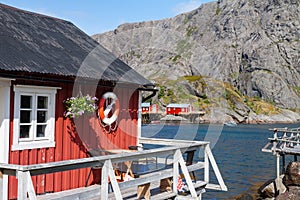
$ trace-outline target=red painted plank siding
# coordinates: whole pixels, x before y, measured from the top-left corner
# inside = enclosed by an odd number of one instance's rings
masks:
[[[36,192],[37,194],[41,194],[45,193],[45,175],[41,175],[37,176],[37,187]],[[36,161],[39,163],[45,163],[46,159],[46,149],[38,149],[37,156],[38,160]]]
[[[136,145],[137,141],[137,121],[138,99],[139,95],[137,90],[128,88],[117,88],[99,86],[95,92],[92,85],[85,85],[80,88],[84,96],[86,94],[95,95],[100,99],[104,93],[109,91],[115,93],[119,99],[120,103],[120,111],[118,119],[118,126],[116,130],[111,132],[107,132],[104,127],[100,125],[98,117],[94,114],[78,118],[72,124],[72,120],[67,119],[63,116],[65,109],[63,101],[72,96],[73,88],[73,84],[65,83],[40,82],[36,81],[28,82],[24,81],[18,81],[14,84],[49,86],[62,87],[57,91],[56,100],[55,135],[55,148],[50,148],[15,151],[10,151],[9,159],[9,163],[23,165],[82,158],[87,157],[87,150],[93,148],[113,149],[120,148],[126,149],[131,145]],[[55,192],[84,186],[90,169],[86,169],[76,170],[36,176],[32,178],[36,192],[40,194],[48,192]],[[9,177],[9,199],[13,199],[17,198],[17,181],[15,177]],[[100,175],[99,170],[93,172],[89,180],[89,184],[95,183],[99,183],[100,179]],[[13,131],[13,114],[11,115],[10,138],[10,146],[12,145]],[[13,88],[12,86],[11,94],[12,102],[14,97]],[[14,110],[13,103],[11,105],[11,114]]]
[[[187,113],[187,108],[182,108],[178,107],[180,108],[176,108],[170,107],[172,108],[167,108],[166,110],[166,114],[172,114],[173,115],[183,113]]]
[[[46,174],[45,191],[46,192],[53,192],[54,188],[53,190],[54,184],[54,175],[53,173],[51,174]],[[47,152],[46,153],[46,162],[53,162],[54,160],[54,148],[49,148]],[[32,154],[33,156],[35,155],[33,154]]]
[[[56,106],[55,127],[55,146],[54,157],[54,161],[58,161],[62,160],[63,146],[64,121],[63,114],[64,110],[63,106]],[[65,100],[67,96],[71,94],[70,89],[67,84],[62,84],[61,87],[65,90],[64,92],[60,91],[57,92],[56,99],[56,105],[58,105]],[[54,173],[54,183],[55,183],[53,188],[54,192],[57,192],[62,190],[62,184],[61,186],[62,178],[62,172],[56,172],[58,173]]]
[[[30,153],[31,157],[29,161],[29,164],[36,164],[37,162],[38,157],[37,153],[37,149],[31,149],[33,150],[29,150],[29,155]],[[36,187],[37,183],[37,176],[33,176],[32,179],[34,187],[35,185]],[[35,187],[35,191],[37,191],[37,188]]]

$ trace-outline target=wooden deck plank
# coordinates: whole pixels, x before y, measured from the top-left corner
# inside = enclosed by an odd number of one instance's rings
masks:
[[[60,192],[54,193],[50,193],[42,195],[38,195],[38,200],[75,200],[73,199],[82,200],[97,200],[101,199],[100,196],[101,185],[92,185],[92,186],[79,188]],[[159,186],[160,182],[154,182],[149,185],[151,186],[150,187],[151,199],[160,200],[168,199],[169,198],[176,197],[177,195],[176,193],[172,192],[161,192],[159,188]],[[124,200],[130,200],[137,199],[137,189],[136,187],[133,187],[122,190],[121,189],[122,196]],[[206,186],[206,182],[202,181],[196,181],[198,182],[194,183],[195,188],[200,189]],[[115,199],[114,194],[113,192],[110,192],[108,196],[110,200],[114,200]]]

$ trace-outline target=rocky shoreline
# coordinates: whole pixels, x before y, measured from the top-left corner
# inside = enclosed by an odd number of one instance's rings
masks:
[[[212,110],[209,114],[205,114],[204,116],[200,117],[199,118],[199,122],[212,123],[219,123],[230,122],[234,121],[238,124],[242,123],[247,124],[266,124],[287,123],[295,123],[300,122],[300,114],[287,109],[282,109],[276,114],[267,115],[265,114],[257,114],[253,112],[245,113],[240,113],[230,110],[221,108],[217,108]]]
[[[287,167],[285,174],[281,175],[279,178],[270,180],[265,183],[258,188],[252,189],[250,192],[238,195],[238,196],[233,198],[236,200],[255,200],[253,199],[260,200],[299,200],[300,198],[300,162],[294,161],[295,162],[290,162]]]
[[[238,124],[285,124],[300,123],[300,114],[289,110],[283,110],[278,114],[273,115],[269,115],[250,113],[249,115],[245,116],[238,115],[237,113],[228,111],[224,112],[224,110],[215,110],[212,112],[198,117],[192,120],[185,116],[179,116],[160,114],[153,114],[143,115],[143,124],[156,123],[186,123],[186,124],[190,123],[197,124],[213,124],[211,123],[220,124],[225,124],[228,122],[232,122]]]

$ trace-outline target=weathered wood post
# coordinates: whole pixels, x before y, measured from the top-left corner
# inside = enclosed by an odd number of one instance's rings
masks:
[[[108,199],[108,185],[109,183],[108,178],[110,178],[110,181],[112,185],[113,191],[114,189],[115,198],[118,200],[122,200],[122,195],[115,176],[114,171],[111,160],[110,159],[105,161],[102,169],[101,186],[101,199]]]
[[[209,163],[208,152],[207,148],[209,148],[208,143],[206,146],[205,144],[204,151],[204,181],[208,183],[209,181]]]
[[[23,171],[17,170],[16,174],[18,181],[18,200],[23,200],[27,199],[27,192],[30,200],[35,200],[37,199],[36,195],[32,181],[31,176],[29,171]]]

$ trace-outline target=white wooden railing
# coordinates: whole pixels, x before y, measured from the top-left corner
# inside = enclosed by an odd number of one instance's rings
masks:
[[[269,142],[262,148],[262,151],[265,152],[274,153],[272,154],[276,156],[276,176],[279,177],[281,172],[280,171],[284,172],[285,170],[285,155],[294,155],[296,161],[297,158],[300,154],[300,127],[298,128],[278,128],[270,129],[270,131],[273,131],[273,136],[272,138],[268,138]],[[280,170],[280,157],[282,157],[283,158],[282,163],[282,170]]]
[[[3,174],[11,176],[16,176],[18,180],[18,199],[23,200],[27,199],[27,193],[30,200],[35,200],[37,198],[32,181],[31,176],[46,174],[71,170],[98,166],[102,166],[101,174],[101,199],[108,199],[108,181],[110,180],[114,193],[115,199],[122,199],[121,190],[126,188],[135,187],[139,185],[156,181],[169,177],[173,177],[173,193],[177,196],[177,182],[180,170],[184,176],[192,198],[199,199],[199,197],[196,192],[196,187],[191,178],[189,172],[197,170],[204,169],[204,180],[202,180],[203,186],[208,189],[227,191],[227,189],[212,153],[208,142],[203,142],[175,140],[140,138],[140,143],[149,144],[164,145],[164,147],[134,152],[129,152],[111,155],[101,156],[79,159],[31,165],[22,165],[4,164],[0,163],[0,169]],[[172,165],[170,169],[162,169],[147,173],[147,175],[136,179],[121,183],[118,183],[114,172],[114,164],[123,162],[134,161],[148,157],[158,157],[163,155],[172,155]],[[193,150],[203,151],[203,160],[188,166],[186,166],[182,153]],[[210,163],[214,172],[218,182],[217,184],[210,183],[210,172]]]
[[[277,128],[273,129],[270,129],[270,131],[273,131],[273,136],[272,138],[268,138],[269,142],[263,147],[262,151],[267,152],[271,152],[274,154],[276,154],[276,152],[280,152],[286,150],[289,148],[291,149],[300,145],[300,128],[294,128],[290,129],[286,128]]]

